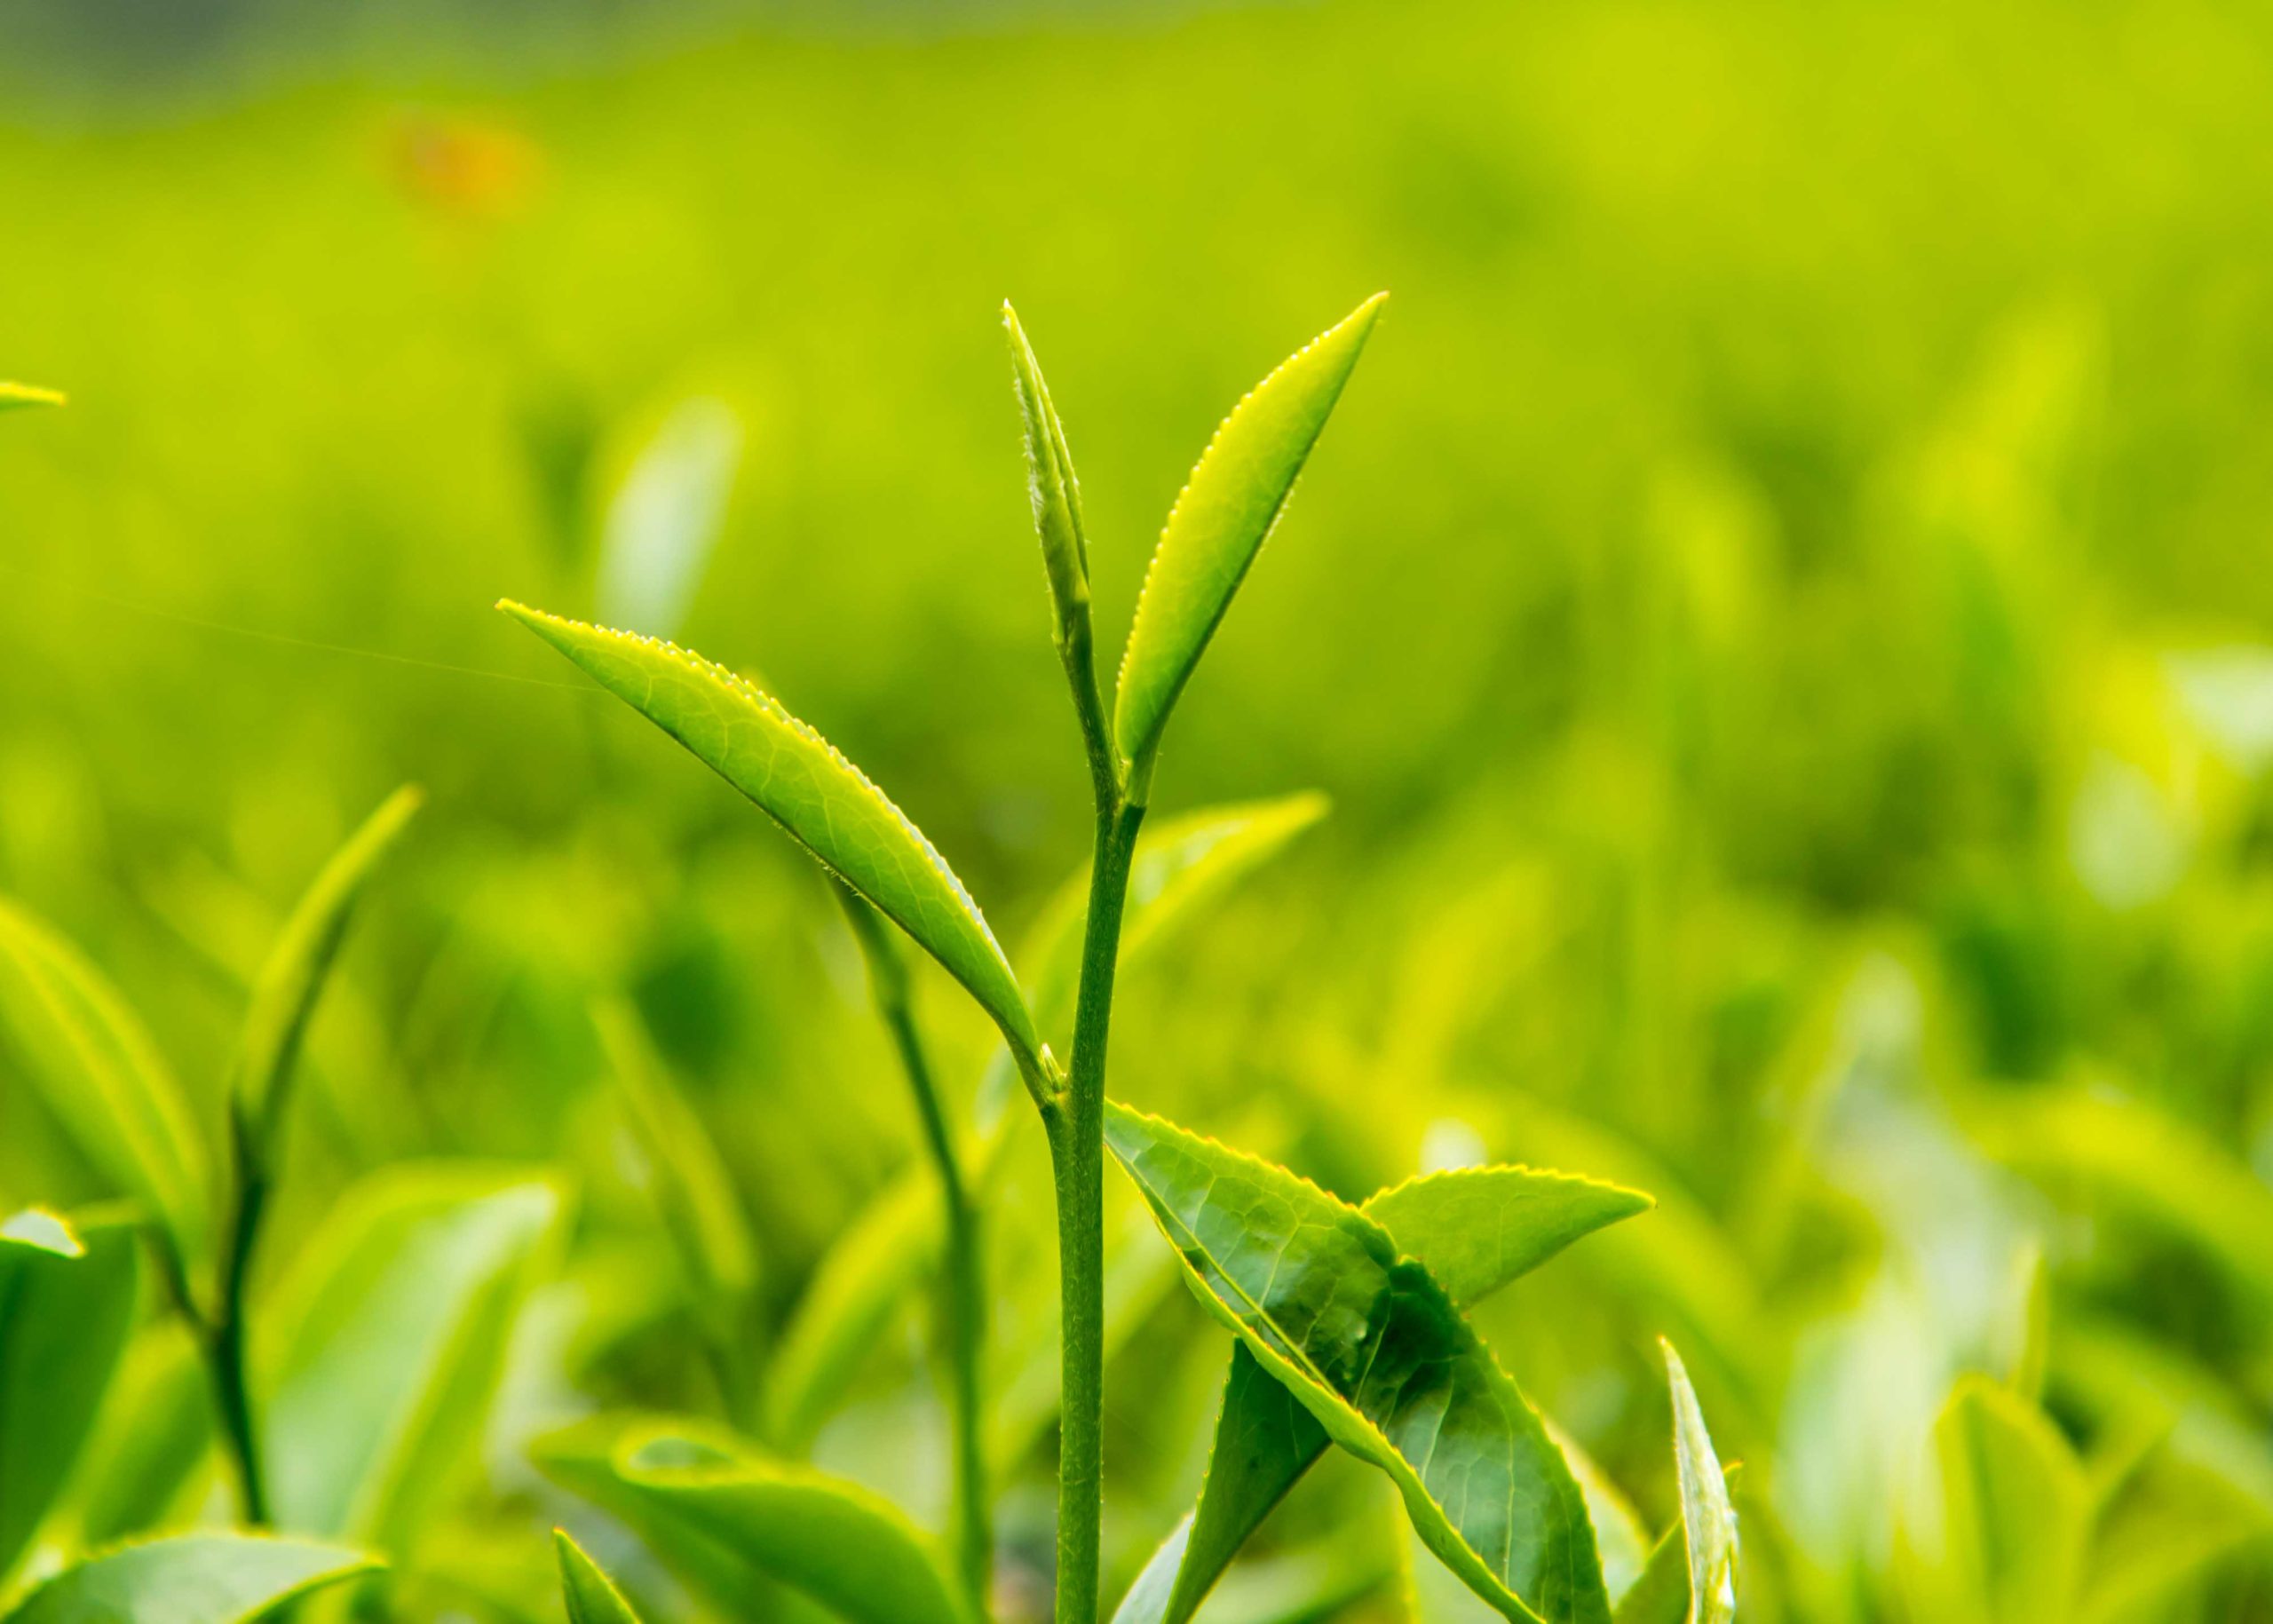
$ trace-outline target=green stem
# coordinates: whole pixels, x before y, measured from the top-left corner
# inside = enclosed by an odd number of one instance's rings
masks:
[[[268,1197],[268,1181],[248,1137],[249,1131],[232,1113],[236,1198],[224,1257],[217,1312],[206,1334],[207,1360],[226,1446],[234,1469],[244,1518],[250,1526],[265,1526],[270,1519],[263,1467],[249,1388],[246,1305],[250,1271]]]
[[[1136,837],[1144,808],[1121,803],[1117,786],[1100,798],[1069,1079],[1056,1110],[1047,1117],[1055,1178],[1061,1268],[1062,1390],[1057,1588],[1054,1624],[1094,1624],[1098,1615],[1102,1497],[1104,1103],[1109,1025],[1121,921]]]
[[[987,1618],[993,1565],[990,1486],[986,1461],[981,1384],[986,1328],[985,1268],[979,1218],[915,1018],[905,963],[873,908],[840,883],[836,888],[867,961],[874,999],[915,1097],[925,1145],[939,1182],[946,1231],[945,1319],[957,1565],[978,1618]]]

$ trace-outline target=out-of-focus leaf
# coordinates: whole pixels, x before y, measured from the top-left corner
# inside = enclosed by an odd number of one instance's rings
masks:
[[[1614,1607],[1639,1579],[1652,1553],[1638,1514],[1629,1501],[1585,1449],[1549,1419],[1545,1421],[1548,1435],[1560,1449],[1581,1490],[1595,1533],[1606,1594]]]
[[[565,1603],[570,1624],[642,1624],[638,1616],[613,1581],[565,1530],[556,1529],[555,1539]]]
[[[232,1094],[234,1108],[264,1159],[272,1155],[285,1090],[309,1021],[346,933],[354,907],[372,873],[395,844],[424,798],[417,788],[407,786],[391,795],[332,856],[297,903],[256,978],[233,1070]]]
[[[1375,323],[1385,295],[1375,295],[1350,316],[1290,357],[1250,392],[1221,424],[1173,506],[1148,569],[1121,665],[1114,718],[1115,743],[1130,767],[1129,791],[1138,802],[1146,798],[1153,761],[1168,715],[1257,553],[1269,535]]]
[[[67,1501],[79,1549],[111,1545],[146,1531],[183,1521],[204,1482],[218,1475],[220,1464],[213,1449],[214,1409],[209,1376],[192,1330],[177,1317],[168,1316],[147,1324],[132,1340],[107,1394],[100,1419]]]
[[[1458,1306],[1469,1307],[1539,1265],[1590,1232],[1643,1210],[1652,1204],[1645,1195],[1579,1176],[1496,1166],[1424,1176],[1375,1194],[1361,1211],[1388,1230],[1400,1253],[1421,1263]],[[1242,1343],[1234,1348],[1200,1504],[1154,1556],[1116,1614],[1116,1624],[1181,1624],[1191,1618],[1239,1548],[1325,1448],[1328,1435],[1284,1386],[1266,1374]],[[1598,1544],[1607,1549],[1628,1531],[1613,1516],[1607,1535],[1588,1498]],[[1620,1542],[1621,1565],[1631,1558]]]
[[[365,1541],[392,1552],[406,1549],[423,1521],[444,1509],[476,1446],[519,1308],[532,1282],[532,1259],[559,1216],[563,1200],[552,1184],[519,1171],[403,1164],[376,1174],[347,1193],[306,1244],[259,1324],[256,1385],[273,1506],[279,1525],[305,1533]]]
[[[724,1357],[744,1333],[744,1312],[759,1277],[757,1244],[730,1176],[708,1131],[664,1071],[633,1010],[621,1001],[603,1001],[593,1007],[595,1026],[617,1078],[626,1114],[645,1162],[647,1183],[713,1347]],[[720,1371],[730,1405],[741,1406],[740,1374]]]
[[[1014,975],[974,900],[931,843],[863,773],[816,733],[748,680],[669,643],[561,619],[508,601],[499,606],[722,775],[842,879],[904,929],[970,991],[1027,1064],[1039,1065],[1040,1041]]]
[[[1738,1533],[1723,1471],[1695,1394],[1678,1353],[1668,1341],[1663,1344],[1672,1401],[1674,1441],[1690,1596],[1689,1624],[1730,1624],[1736,1613]]]
[[[358,1551],[296,1540],[234,1533],[198,1533],[119,1548],[67,1568],[36,1590],[8,1618],[5,1624],[247,1624],[318,1589],[376,1571],[381,1564]]]
[[[2126,1481],[2116,1501],[2100,1512],[2094,1522],[2080,1617],[2093,1624],[2117,1624],[2117,1620],[2148,1620],[2179,1616],[2174,1603],[2188,1586],[2221,1563],[2273,1534],[2273,1523],[2261,1509],[2215,1475],[2158,1451]]]
[[[745,1604],[753,1587],[775,1580],[804,1592],[854,1624],[972,1624],[928,1541],[892,1506],[856,1484],[758,1455],[736,1441],[697,1423],[659,1419],[601,1418],[540,1442],[537,1464],[558,1482],[627,1522],[685,1579],[730,1611]]]
[[[68,941],[16,905],[0,899],[0,1015],[27,1053],[28,1076],[51,1110],[96,1167],[148,1207],[191,1279],[207,1249],[211,1219],[210,1170],[203,1145],[178,1084],[144,1026],[114,987]]]
[[[1970,1123],[1977,1142],[1993,1157],[2056,1188],[2083,1187],[2190,1240],[2261,1295],[2273,1298],[2273,1191],[2229,1153],[2198,1132],[2142,1104],[2079,1086],[2008,1097],[1978,1107]]]
[[[1087,548],[1081,511],[1078,480],[1064,433],[1037,361],[1014,310],[1006,300],[1002,312],[1014,368],[1014,382],[1021,416],[1034,519],[1042,550],[1060,641],[1076,628],[1086,629],[1089,620],[1089,591]]]
[[[0,413],[35,407],[63,405],[67,403],[66,397],[59,392],[14,382],[0,381]]]
[[[801,1451],[809,1445],[845,1390],[907,1289],[938,1258],[938,1192],[917,1178],[896,1181],[863,1212],[825,1256],[780,1342],[768,1371],[769,1436],[786,1447]]]
[[[2041,1413],[1986,1377],[1968,1376],[1958,1384],[1934,1431],[1942,1485],[1941,1550],[1928,1582],[1937,1586],[1944,1617],[1977,1619],[1986,1624],[2062,1624],[2075,1618],[2088,1530],[2089,1497],[2082,1473],[2068,1446]]]
[[[1425,1542],[1468,1584],[1511,1620],[1607,1621],[1610,1613],[1583,1494],[1540,1420],[1423,1265],[1401,1256],[1387,1229],[1290,1173],[1117,1105],[1108,1106],[1107,1145],[1134,1180],[1185,1265],[1196,1294],[1337,1442],[1391,1477]]]
[[[595,608],[603,621],[654,637],[675,637],[692,605],[719,533],[738,468],[743,440],[741,424],[731,408],[714,398],[700,397],[683,401],[669,413],[634,462],[607,511],[598,567]]]
[[[134,1225],[123,1219],[83,1223],[77,1232],[51,1214],[36,1211],[13,1215],[0,1229],[0,1576],[5,1575],[31,1540],[87,1442],[132,1326],[139,1292]]]

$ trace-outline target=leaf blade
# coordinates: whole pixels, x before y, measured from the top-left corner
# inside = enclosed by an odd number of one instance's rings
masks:
[[[1128,764],[1131,797],[1144,801],[1155,752],[1170,712],[1247,573],[1272,528],[1373,329],[1386,295],[1378,294],[1289,358],[1249,392],[1220,424],[1173,506],[1149,566],[1121,669],[1113,722],[1115,743]]]
[[[614,1582],[564,1529],[555,1529],[555,1542],[564,1599],[570,1624],[643,1624],[640,1619]]]
[[[6,1624],[249,1624],[315,1590],[376,1571],[382,1565],[359,1551],[297,1540],[232,1533],[198,1533],[125,1546],[68,1567],[36,1590],[7,1620]]]
[[[1390,1475],[1429,1547],[1506,1618],[1605,1624],[1609,1614],[1590,1525],[1578,1485],[1533,1412],[1424,1268],[1399,1256],[1387,1230],[1295,1176],[1114,1103],[1107,1109],[1107,1146],[1134,1179],[1183,1262],[1196,1294],[1337,1442]],[[1538,1516],[1518,1517],[1519,1499]]]
[[[859,769],[753,683],[674,644],[563,619],[506,600],[500,606],[719,773],[835,873],[907,931],[973,995],[1026,1061],[1037,1062],[1041,1044],[1016,978],[974,899],[932,844]]]
[[[1677,1351],[1669,1341],[1662,1343],[1672,1402],[1676,1471],[1681,1498],[1691,1624],[1730,1624],[1736,1614],[1738,1533],[1724,1477],[1693,1389]]]

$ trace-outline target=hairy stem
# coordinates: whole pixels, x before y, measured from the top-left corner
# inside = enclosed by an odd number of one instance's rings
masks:
[[[1055,1624],[1094,1624],[1098,1615],[1100,1535],[1102,1517],[1103,1213],[1104,1112],[1107,1043],[1122,914],[1137,828],[1145,809],[1121,803],[1117,786],[1100,798],[1069,1079],[1048,1119],[1058,1220],[1061,1277],[1062,1399]]]
[[[955,1549],[958,1573],[980,1619],[988,1616],[993,1563],[989,1476],[986,1470],[981,1387],[986,1326],[985,1267],[980,1221],[915,1018],[906,967],[879,915],[840,883],[836,888],[869,967],[873,996],[914,1095],[927,1150],[939,1182],[945,1224],[945,1335],[954,1483]]]
[[[265,1526],[270,1519],[260,1447],[250,1395],[246,1305],[249,1281],[269,1192],[268,1181],[249,1137],[249,1130],[232,1114],[235,1199],[222,1268],[216,1314],[204,1335],[207,1361],[224,1439],[236,1480],[243,1517],[249,1526]]]

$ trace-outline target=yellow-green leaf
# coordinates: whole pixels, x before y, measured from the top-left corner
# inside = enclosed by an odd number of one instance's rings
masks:
[[[760,1455],[741,1442],[698,1423],[656,1418],[600,1418],[541,1442],[535,1452],[537,1464],[555,1480],[625,1521],[684,1579],[731,1612],[744,1609],[752,1592],[772,1580],[803,1591],[852,1624],[972,1624],[927,1540],[890,1503],[854,1483]]]
[[[927,838],[863,773],[814,731],[748,680],[669,642],[575,622],[506,601],[501,606],[723,776],[840,877],[906,931],[973,994],[1028,1068],[1038,1067],[1040,1042],[1017,980],[975,901]]]
[[[1941,1470],[1943,1524],[1936,1582],[1942,1617],[1996,1624],[2054,1624],[2075,1618],[2091,1515],[2088,1488],[2071,1447],[2040,1411],[1985,1376],[1961,1378],[1935,1427],[1935,1446]]]
[[[1676,1351],[1668,1341],[1663,1343],[1672,1402],[1675,1448],[1690,1595],[1689,1624],[1730,1624],[1736,1611],[1738,1533],[1723,1471],[1690,1380]]]
[[[1078,481],[1064,433],[1036,360],[1014,310],[1006,301],[1003,309],[1024,435],[1033,517],[1041,543],[1060,641],[1088,630],[1090,601],[1087,546],[1081,510]]]
[[[570,1624],[642,1624],[640,1618],[612,1580],[565,1530],[555,1529],[555,1541],[565,1603]]]
[[[325,864],[289,918],[256,979],[234,1065],[231,1097],[239,1117],[264,1160],[272,1152],[288,1084],[307,1025],[343,941],[356,902],[375,869],[397,842],[423,802],[423,792],[407,785],[387,798]]]
[[[1580,1486],[1535,1413],[1424,1266],[1402,1256],[1387,1229],[1295,1175],[1118,1105],[1107,1105],[1106,1144],[1136,1184],[1184,1265],[1195,1294],[1338,1444],[1390,1475],[1424,1542],[1467,1584],[1509,1620],[1606,1624],[1610,1615],[1591,1525]]]
[[[1168,717],[1256,555],[1271,532],[1375,323],[1385,295],[1375,295],[1350,316],[1290,357],[1247,395],[1220,425],[1173,506],[1148,569],[1121,665],[1114,717],[1115,744],[1129,764],[1129,794],[1140,802],[1146,798],[1152,763]]]
[[[66,404],[66,397],[59,392],[19,383],[0,381],[0,412],[42,406],[60,406]]]
[[[225,1533],[196,1533],[118,1548],[67,1568],[33,1592],[4,1624],[249,1624],[320,1588],[374,1572],[382,1565],[360,1552],[298,1540]]]
[[[116,1184],[139,1200],[166,1235],[186,1275],[194,1279],[209,1241],[212,1211],[209,1161],[180,1087],[142,1024],[115,989],[75,947],[28,911],[0,899],[0,1018],[25,1051],[29,1080],[83,1153]]]

